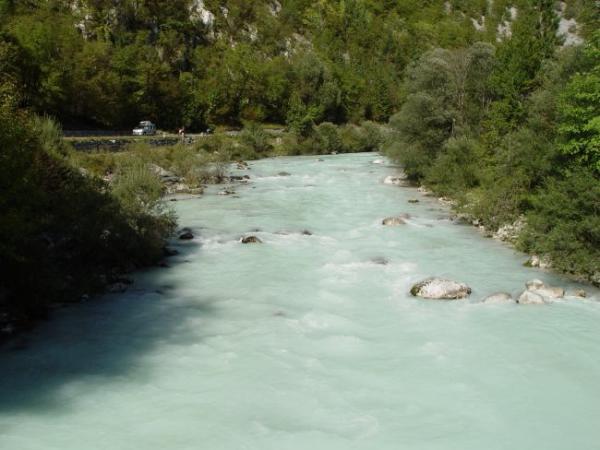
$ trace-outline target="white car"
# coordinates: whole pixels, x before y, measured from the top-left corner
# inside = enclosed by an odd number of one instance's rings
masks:
[[[141,121],[137,127],[133,129],[133,135],[139,136],[148,135],[155,135],[156,133],[156,125],[149,121]]]

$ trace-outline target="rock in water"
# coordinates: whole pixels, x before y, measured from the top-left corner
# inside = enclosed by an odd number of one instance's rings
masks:
[[[403,185],[407,182],[406,181],[404,177],[396,176],[387,176],[384,180],[384,184],[388,185],[392,185],[399,186]]]
[[[387,227],[396,227],[400,225],[406,225],[406,219],[405,221],[403,217],[387,217],[380,223],[383,225]]]
[[[194,239],[194,235],[190,229],[185,228],[180,232],[179,237],[179,239],[182,240],[190,240]]]
[[[557,287],[545,286],[537,290],[531,291],[546,298],[563,298],[565,294],[565,290],[563,288]]]
[[[463,283],[437,278],[429,278],[414,285],[410,291],[411,295],[428,299],[442,299],[449,300],[462,299],[468,297],[472,291],[470,287]]]
[[[573,292],[573,296],[575,297],[582,298],[586,298],[587,296],[587,294],[585,290],[583,289],[577,289]]]
[[[377,159],[371,162],[374,164],[383,164],[386,162],[382,159]]]
[[[285,177],[290,176],[292,175],[288,172],[283,171],[278,173],[278,176]]]
[[[538,279],[534,279],[529,281],[526,283],[527,290],[532,291],[545,287],[545,286],[544,282]]]
[[[380,265],[387,265],[389,264],[389,260],[387,258],[383,257],[375,257],[370,260],[370,261],[375,264]]]
[[[254,236],[248,236],[243,238],[242,238],[240,242],[243,244],[249,244],[262,243],[262,242],[258,237]]]
[[[558,287],[546,286],[541,280],[535,279],[527,282],[526,285],[528,291],[533,292],[546,298],[563,298],[565,294],[565,289]]]
[[[540,305],[546,303],[542,296],[530,290],[526,290],[517,298],[517,303],[522,304],[533,304]]]
[[[489,296],[484,299],[483,298],[483,303],[490,304],[511,303],[515,302],[514,301],[511,295],[507,293],[501,292],[503,293],[496,293]]]
[[[541,257],[537,255],[533,255],[523,264],[527,267],[535,267],[543,269],[547,269],[551,268],[551,263],[550,259],[546,256],[545,257]]]

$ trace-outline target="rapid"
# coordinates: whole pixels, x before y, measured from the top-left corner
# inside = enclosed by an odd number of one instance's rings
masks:
[[[580,286],[550,273],[522,266],[526,256],[477,232],[475,228],[454,223],[447,208],[411,188],[383,185],[382,180],[396,170],[388,164],[374,164],[377,154],[274,158],[250,163],[250,183],[235,185],[236,195],[217,195],[222,188],[212,187],[202,197],[173,203],[182,226],[189,227],[196,237],[191,241],[172,240],[179,254],[169,259],[169,266],[138,272],[129,290],[56,311],[51,320],[0,350],[0,450],[240,449],[273,450],[400,449],[423,450],[587,450],[600,449],[600,293],[586,285],[587,299],[566,298],[545,305],[483,304],[480,299],[499,290],[517,294],[532,277],[571,290]],[[432,275],[465,282],[474,290],[468,299],[453,301],[424,300],[410,296],[411,285]],[[381,219],[403,213],[411,214],[405,226],[382,227]],[[249,234],[259,237],[263,244],[243,245],[238,241]]]

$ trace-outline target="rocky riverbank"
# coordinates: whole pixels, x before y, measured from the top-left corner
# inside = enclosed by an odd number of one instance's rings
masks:
[[[522,216],[513,222],[504,224],[498,227],[491,227],[485,223],[483,219],[467,212],[470,208],[464,205],[459,206],[457,201],[451,198],[443,196],[438,196],[426,186],[413,184],[407,178],[402,170],[396,175],[387,176],[382,183],[389,185],[417,189],[418,193],[426,197],[436,198],[439,203],[453,210],[452,220],[458,224],[470,225],[476,228],[482,235],[505,243],[521,251],[520,239],[527,226],[526,216]],[[556,269],[549,255],[528,254],[529,258],[523,265],[546,270],[554,270],[576,281],[590,284],[596,287],[600,287],[600,266],[595,273],[587,274]],[[389,225],[393,223],[393,218],[388,218],[385,223]],[[383,160],[376,159],[372,163],[381,164]],[[412,203],[418,202],[417,198],[408,201]]]

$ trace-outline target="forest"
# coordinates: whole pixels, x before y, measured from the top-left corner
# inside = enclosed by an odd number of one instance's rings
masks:
[[[160,257],[163,240],[174,230],[175,218],[160,205],[160,186],[140,163],[130,160],[110,188],[98,178],[82,175],[67,144],[60,138],[61,129],[128,130],[143,117],[170,131],[182,126],[196,132],[220,126],[245,127],[251,150],[234,158],[267,157],[272,147],[258,143],[256,124],[279,124],[293,134],[296,153],[319,153],[319,148],[344,151],[380,150],[402,166],[409,180],[453,201],[457,210],[492,233],[510,227],[510,238],[519,249],[541,256],[552,268],[600,285],[600,61],[600,9],[594,1],[506,0],[317,0],[225,0],[0,0],[0,268],[5,276],[0,287],[0,301],[19,316],[44,315],[52,301],[97,289],[125,268],[142,266]],[[368,135],[374,124],[383,125],[387,133],[364,141],[350,135],[356,124]],[[81,282],[92,266],[99,277]]]

